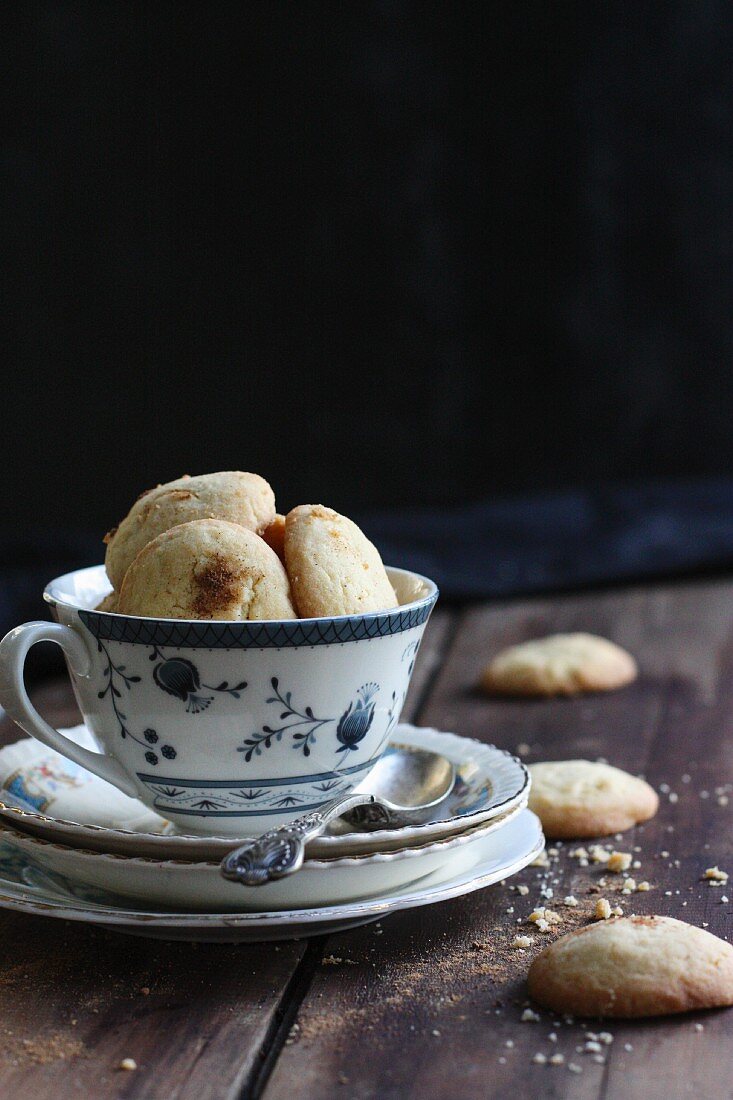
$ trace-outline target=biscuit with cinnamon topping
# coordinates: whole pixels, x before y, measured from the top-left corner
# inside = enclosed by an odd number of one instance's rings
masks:
[[[118,610],[123,614],[165,618],[231,621],[296,618],[287,575],[277,555],[260,537],[244,527],[226,521],[205,519],[182,524],[163,532],[141,550],[127,571],[119,597]]]
[[[105,564],[109,578],[116,591],[120,590],[127,570],[140,551],[161,533],[175,526],[200,519],[219,519],[236,523],[252,531],[260,532],[273,522],[275,515],[275,500],[273,491],[267,481],[258,475],[239,471],[226,471],[190,477],[186,476],[143,493],[120,524],[105,537],[106,547]]]

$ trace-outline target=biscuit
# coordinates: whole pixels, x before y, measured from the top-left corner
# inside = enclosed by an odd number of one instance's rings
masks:
[[[622,687],[637,679],[637,666],[634,658],[623,649],[606,639],[585,633],[554,635],[509,647],[497,655],[485,669],[480,680],[481,686],[490,693],[529,696],[573,695],[584,692],[607,691]]]
[[[278,513],[273,520],[261,533],[262,537],[284,563],[285,517]]]
[[[534,1000],[556,1012],[582,1016],[629,1018],[664,1015],[733,1004],[733,946],[704,930],[670,917],[650,916],[634,916],[604,921],[572,932],[551,943],[533,962],[528,975],[529,991]]]
[[[204,519],[182,524],[163,532],[141,550],[127,571],[119,597],[119,610],[122,614],[169,618],[229,620],[295,619],[296,615],[291,599],[289,582],[283,566],[277,556],[259,536],[239,525],[225,521]]]
[[[349,519],[322,505],[302,505],[292,510],[286,518],[285,543],[285,560],[297,608],[301,617],[334,616],[379,611],[396,606],[398,602],[378,551],[357,526]]]
[[[118,608],[118,596],[116,592],[112,591],[106,595],[98,605],[93,609],[97,611],[112,613],[117,612]]]
[[[583,760],[568,760],[533,764],[529,768],[532,782],[528,805],[539,817],[546,835],[552,839],[596,837],[624,831],[652,817],[658,811],[659,799],[652,787],[644,781],[610,765]]]
[[[275,514],[275,499],[272,489],[264,479],[255,474],[236,471],[227,471],[191,477],[186,476],[159,486],[141,495],[121,523],[104,538],[107,545],[105,564],[110,581],[116,591],[120,590],[127,569],[143,547],[164,531],[184,523],[205,518],[228,520],[254,531],[260,531],[273,521]]]

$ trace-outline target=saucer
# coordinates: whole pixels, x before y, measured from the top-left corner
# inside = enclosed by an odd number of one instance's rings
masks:
[[[82,768],[30,738],[0,750],[0,819],[14,828],[51,842],[105,853],[168,860],[218,861],[237,844],[236,839],[180,835],[162,818]],[[434,818],[418,825],[369,833],[330,832],[308,843],[308,859],[341,858],[435,842],[483,823],[527,803],[530,776],[522,763],[504,750],[455,734],[400,723],[393,732],[391,744],[409,748],[422,748],[441,753],[456,765],[456,784],[449,797],[436,808]],[[84,725],[63,732],[86,747],[93,747],[93,740]]]
[[[396,911],[415,908],[465,895],[513,876],[538,856],[545,846],[538,817],[525,808],[504,827],[470,845],[470,859],[457,868],[452,860],[407,889],[401,888],[367,900],[307,909],[263,912],[213,913],[168,912],[119,907],[107,894],[35,868],[23,854],[0,843],[0,908],[83,923],[134,935],[163,939],[206,942],[258,942],[271,940],[294,939],[340,931],[383,918]]]
[[[308,859],[297,873],[254,887],[224,879],[218,862],[165,861],[97,852],[63,846],[23,834],[5,827],[0,833],[3,843],[23,855],[32,865],[43,870],[133,903],[194,911],[253,911],[306,908],[343,903],[375,896],[412,884],[448,863],[454,871],[472,859],[472,846],[491,833],[503,830],[521,810],[520,806],[506,814],[453,836],[431,843],[390,851],[326,860]]]

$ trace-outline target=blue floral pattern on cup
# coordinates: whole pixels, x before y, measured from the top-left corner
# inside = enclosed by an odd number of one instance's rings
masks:
[[[106,664],[103,675],[106,681],[104,688],[97,693],[100,700],[109,696],[122,739],[130,739],[144,748],[146,762],[154,767],[159,761],[158,751],[168,760],[176,759],[177,751],[172,745],[165,743],[155,750],[152,746],[158,746],[159,738],[157,731],[151,728],[146,728],[141,736],[136,735],[129,726],[126,713],[121,709],[120,701],[123,697],[123,688],[129,692],[134,684],[141,683],[142,677],[128,672],[126,665],[114,664],[107,648],[102,641],[97,640],[98,651],[105,654]]]
[[[310,706],[300,706],[293,702],[292,691],[282,691],[278,677],[271,677],[272,694],[265,702],[280,705],[279,721],[284,724],[278,726],[266,724],[258,731],[253,732],[236,751],[244,753],[245,762],[250,762],[255,755],[260,756],[263,750],[282,740],[283,736],[289,733],[292,737],[292,747],[302,752],[305,757],[309,756],[319,731],[330,724],[336,724],[336,738],[341,747],[336,752],[355,750],[371,728],[375,705],[373,700],[380,688],[376,682],[363,685],[356,691],[356,699],[351,701],[340,717],[318,717]]]
[[[241,693],[247,686],[247,682],[243,681],[230,686],[228,681],[223,681],[217,686],[202,684],[198,670],[188,658],[174,657],[165,659],[156,665],[153,671],[153,678],[158,687],[186,703],[186,712],[195,714],[205,710],[211,703],[214,697],[202,694],[201,689],[228,694],[234,698],[240,698]],[[156,646],[150,659],[155,660],[157,656],[163,656]]]
[[[336,751],[340,753],[347,751],[355,751],[370,729],[373,719],[375,706],[373,699],[379,688],[376,683],[369,683],[359,688],[356,702],[351,702],[339,721],[336,736],[341,745]]]

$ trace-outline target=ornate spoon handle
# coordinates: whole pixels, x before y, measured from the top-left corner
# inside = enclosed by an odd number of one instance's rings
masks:
[[[303,862],[306,843],[323,832],[330,821],[357,807],[365,807],[364,813],[371,821],[378,820],[386,824],[390,817],[390,811],[372,795],[351,793],[333,800],[322,807],[290,822],[280,828],[268,832],[229,853],[222,861],[220,867],[222,875],[227,879],[251,886],[262,885],[270,881],[288,876],[298,870]]]

